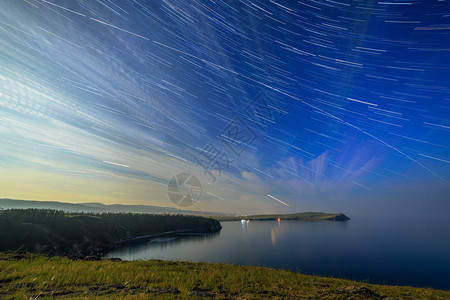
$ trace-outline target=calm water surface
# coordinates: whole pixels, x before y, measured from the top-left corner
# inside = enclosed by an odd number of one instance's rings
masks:
[[[119,257],[125,260],[144,260],[148,259],[181,260],[197,262],[217,262],[244,265],[256,265],[287,269],[307,274],[313,274],[368,281],[372,283],[381,283],[401,285],[426,286],[443,289],[450,289],[450,240],[447,234],[450,223],[446,220],[376,219],[361,219],[355,218],[347,222],[320,222],[278,221],[253,221],[243,225],[239,222],[222,222],[223,228],[219,233],[207,236],[161,238],[148,242],[117,249],[109,253],[108,257]]]

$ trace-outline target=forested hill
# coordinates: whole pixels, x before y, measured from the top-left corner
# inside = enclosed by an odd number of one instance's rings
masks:
[[[54,255],[82,256],[94,254],[98,255],[116,242],[142,236],[159,234],[167,232],[177,231],[199,233],[211,233],[221,230],[221,224],[215,220],[197,216],[177,215],[159,215],[120,213],[89,214],[85,213],[66,213],[62,211],[38,209],[12,209],[0,211],[0,251],[13,250],[19,250]]]

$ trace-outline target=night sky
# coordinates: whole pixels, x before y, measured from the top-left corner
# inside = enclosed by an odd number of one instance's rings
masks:
[[[240,213],[313,210],[334,211],[367,211],[390,208],[418,210],[431,206],[436,209],[449,204],[450,150],[450,1],[344,1],[340,0],[262,1],[223,1],[51,0],[0,0],[0,197],[22,199],[176,206],[168,199],[167,184],[178,173],[194,174],[201,182],[202,194],[197,203],[189,209]]]

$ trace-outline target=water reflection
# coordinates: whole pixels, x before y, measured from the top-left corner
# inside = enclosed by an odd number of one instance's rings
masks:
[[[242,227],[242,232],[244,232],[245,228],[248,228],[249,226],[249,224],[250,220],[246,220],[242,219],[241,221]]]
[[[180,236],[155,239],[149,242],[131,245],[111,251],[107,257],[119,257],[125,260],[151,259],[180,260],[199,262],[213,262],[264,266],[288,269],[295,271],[299,270],[303,273],[366,280],[370,282],[406,285],[427,286],[450,289],[450,278],[447,273],[450,268],[450,239],[443,239],[439,236],[429,234],[449,225],[448,219],[429,222],[416,222],[408,220],[368,219],[359,220],[353,218],[348,222],[303,222],[283,220],[278,221],[222,222],[222,230],[216,234],[204,236]]]
[[[122,247],[117,248],[108,253],[106,257],[119,257],[125,260],[143,260],[153,258],[164,258],[162,257],[152,257],[152,253],[156,253],[160,251],[167,251],[167,249],[177,249],[180,244],[186,245],[187,244],[199,244],[213,242],[213,240],[219,238],[220,232],[221,231],[209,234],[199,234],[195,235],[185,234],[179,234],[176,236],[154,238],[145,242],[141,241],[136,241],[129,243]]]
[[[285,221],[282,223],[279,217],[277,220],[277,223],[274,223],[271,229],[271,238],[272,246],[276,246],[277,240],[278,240],[287,232],[287,228],[289,223],[289,221]]]

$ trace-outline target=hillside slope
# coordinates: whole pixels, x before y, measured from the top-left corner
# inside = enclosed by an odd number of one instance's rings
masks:
[[[122,213],[87,214],[81,213],[65,213],[61,211],[33,209],[13,209],[0,211],[0,251],[20,249],[36,253],[44,253],[54,255],[101,255],[103,251],[117,242],[142,236],[161,234],[167,232],[179,231],[199,233],[210,233],[218,231],[221,227],[218,221],[197,216],[175,215],[157,215]]]
[[[94,298],[109,299],[152,299],[156,298],[173,299],[200,299],[204,298],[229,299],[450,299],[450,291],[442,291],[422,288],[376,285],[347,280],[305,275],[291,272],[260,267],[249,267],[220,264],[161,261],[153,260],[145,261],[120,262],[107,260],[97,261],[75,261],[59,257],[50,258],[42,256],[26,256],[19,260],[9,258],[5,255],[0,255],[0,298],[13,299],[29,299],[57,297],[90,299]]]

